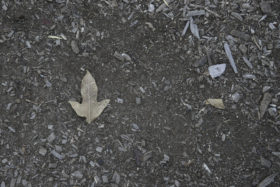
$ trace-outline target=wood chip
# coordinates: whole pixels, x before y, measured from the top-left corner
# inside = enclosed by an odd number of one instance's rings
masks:
[[[226,43],[225,42],[224,47],[225,51],[228,58],[230,62],[230,64],[235,73],[238,73],[238,71],[233,58],[231,52],[231,51],[228,44]]]
[[[261,102],[260,107],[260,112],[259,116],[260,114],[259,119],[261,119],[263,117],[266,111],[266,110],[272,99],[272,95],[271,94],[267,92],[268,93],[265,93]]]

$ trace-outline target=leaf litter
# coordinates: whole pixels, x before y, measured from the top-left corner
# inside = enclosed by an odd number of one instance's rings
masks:
[[[88,123],[90,123],[98,117],[103,111],[110,101],[109,99],[102,100],[101,102],[97,102],[97,98],[98,88],[96,84],[95,80],[92,76],[88,70],[82,81],[81,87],[82,103],[79,103],[75,101],[69,101],[72,107],[75,111],[78,116],[82,117],[86,117],[87,124]]]
[[[225,109],[225,107],[222,99],[207,99],[206,102],[206,104],[209,104],[215,107],[216,108],[221,109]]]

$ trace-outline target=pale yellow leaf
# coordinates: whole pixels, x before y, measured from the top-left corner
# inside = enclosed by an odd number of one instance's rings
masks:
[[[82,117],[86,117],[87,124],[88,123],[90,123],[100,115],[103,111],[110,101],[109,99],[102,100],[101,102],[97,102],[97,95],[98,89],[95,81],[89,71],[88,70],[82,81],[81,87],[82,103],[80,103],[73,101],[69,101],[72,107],[75,111],[78,116]]]
[[[207,99],[206,102],[206,104],[209,104],[219,109],[225,109],[225,107],[222,99]]]

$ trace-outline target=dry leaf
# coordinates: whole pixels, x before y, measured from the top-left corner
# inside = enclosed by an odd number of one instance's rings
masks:
[[[73,109],[74,109],[78,116],[82,117],[86,117],[86,122],[90,123],[99,116],[110,101],[109,99],[102,100],[101,102],[97,102],[97,97],[98,89],[95,81],[89,71],[88,70],[82,81],[81,88],[82,102],[81,104],[77,102],[73,101],[69,101]]]
[[[225,109],[225,107],[223,103],[223,100],[221,99],[207,99],[206,102],[206,104],[209,104],[219,109]]]

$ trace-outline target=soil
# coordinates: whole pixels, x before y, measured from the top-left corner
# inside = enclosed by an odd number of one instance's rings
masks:
[[[0,109],[0,186],[153,186],[157,187],[166,186],[280,186],[280,148],[279,129],[280,121],[279,54],[280,50],[279,33],[279,1],[271,1],[273,11],[261,22],[257,21],[265,14],[256,0],[251,1],[252,12],[240,13],[245,19],[241,21],[232,17],[230,12],[241,11],[239,6],[246,1],[239,1],[235,4],[230,2],[202,1],[171,1],[164,11],[155,12],[160,5],[164,6],[164,1],[78,1],[51,0],[45,1],[3,1],[0,20],[0,72]],[[111,99],[110,104],[94,122],[87,124],[84,118],[78,117],[67,101],[74,99],[81,102],[80,88],[82,79],[88,69],[96,80],[98,88],[98,100]],[[219,17],[207,12],[208,16],[203,15],[194,18],[200,33],[200,39],[195,38],[190,29],[182,36],[186,21],[182,17],[182,9],[187,5],[192,10],[208,8],[217,13]],[[223,45],[232,30],[241,30],[250,35],[250,42],[236,37],[235,45],[229,41],[238,70],[235,74],[224,51]],[[227,63],[227,69],[220,77],[213,79],[209,76],[208,67],[213,64]],[[271,54],[264,56],[264,50],[258,50],[252,39],[254,35],[261,41],[263,46],[272,45]],[[225,109],[219,109],[205,103],[208,98],[223,99]],[[253,64],[253,69],[248,68],[242,59],[243,55],[238,48],[243,43],[246,47],[246,54]],[[271,98],[263,116],[260,116],[260,106],[265,93],[269,93]],[[211,59],[199,65],[195,64],[202,58],[207,56]],[[148,11],[149,3],[155,4],[155,11]],[[268,24],[276,22],[274,31],[268,28]],[[232,99],[235,92],[240,99]],[[255,29],[255,34],[250,33],[250,29]],[[187,3],[201,5],[196,7]],[[251,78],[245,75],[255,75]]]

